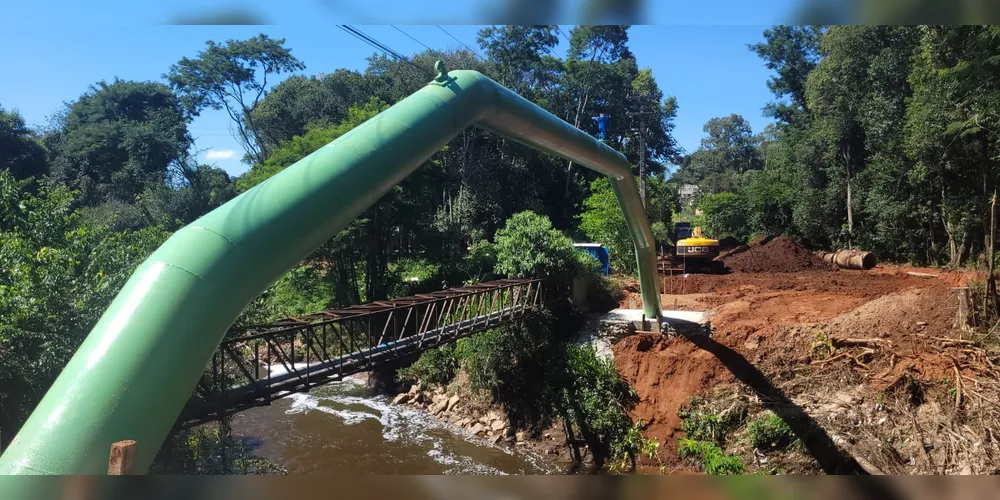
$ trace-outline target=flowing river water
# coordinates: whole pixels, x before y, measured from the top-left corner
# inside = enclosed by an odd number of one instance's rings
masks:
[[[310,390],[308,394],[300,393],[272,402],[271,406],[252,408],[233,416],[231,423],[233,435],[249,443],[256,454],[286,467],[290,474],[534,474],[561,473],[560,468],[539,455],[486,442],[453,425],[438,420],[424,412],[405,405],[392,405],[386,396],[373,394],[361,380],[349,378]]]

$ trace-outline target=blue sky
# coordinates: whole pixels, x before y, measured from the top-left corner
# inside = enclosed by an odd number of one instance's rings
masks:
[[[0,22],[8,40],[18,40],[17,49],[0,52],[0,65],[6,76],[0,79],[0,106],[18,109],[31,125],[41,125],[67,101],[75,100],[94,82],[117,78],[137,80],[159,80],[172,63],[184,56],[195,56],[207,41],[250,37],[262,31],[275,38],[285,38],[294,55],[307,64],[304,73],[331,72],[337,68],[363,70],[374,49],[326,22],[329,16],[303,0],[284,2],[284,10],[258,11],[258,15],[278,25],[250,26],[179,26],[154,23],[171,18],[171,11],[162,6],[144,10],[133,6],[113,17],[65,3],[57,17],[42,19],[43,3],[54,9],[63,2],[47,1],[30,8],[23,2],[4,8],[15,12]],[[741,113],[758,132],[769,122],[761,114],[761,109],[772,97],[765,85],[770,73],[745,44],[761,40],[761,32],[768,24],[782,20],[776,11],[768,14],[767,7],[779,2],[764,2],[751,10],[737,5],[725,11],[722,22],[732,23],[718,26],[686,25],[634,26],[630,32],[630,45],[641,67],[649,66],[665,94],[678,97],[679,107],[675,137],[688,152],[696,150],[703,135],[702,126],[709,118]],[[206,112],[189,126],[203,161],[217,165],[235,175],[248,169],[239,161],[242,151],[230,134],[228,119],[222,112]],[[420,52],[424,47],[386,25],[357,25],[359,29],[405,55]],[[398,26],[428,46],[440,49],[462,47],[435,25],[402,25]],[[447,31],[466,44],[476,48],[476,25],[443,25]],[[671,18],[682,20],[699,14],[703,6]],[[737,20],[760,20],[760,25],[736,25]],[[169,7],[183,10],[186,0]],[[398,3],[382,1],[381,5]]]

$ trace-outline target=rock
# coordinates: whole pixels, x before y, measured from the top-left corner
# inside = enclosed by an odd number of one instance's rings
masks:
[[[479,417],[478,422],[482,423],[484,425],[490,425],[491,421],[491,420],[487,418],[488,417],[484,415],[484,416]]]
[[[409,394],[405,393],[400,393],[392,400],[392,404],[396,405],[400,404],[404,402],[409,398]]]
[[[485,427],[481,424],[477,422],[470,430],[474,435],[477,435],[481,433],[485,430]]]
[[[545,439],[549,439],[551,438],[551,434],[549,433],[545,433],[544,436]]]
[[[456,423],[456,425],[460,427],[464,427],[470,423],[470,420],[467,418],[460,418]]]
[[[440,386],[435,389],[434,393],[438,395],[444,395],[446,391],[444,387],[443,387]]]
[[[442,394],[439,394],[435,393],[432,397],[431,399],[432,403],[436,405],[442,401],[447,401],[447,397]]]
[[[498,444],[502,441],[503,437],[502,435],[496,435],[492,440],[492,441],[494,444]]]
[[[458,395],[456,394],[447,400],[447,407],[446,407],[448,411],[451,411],[459,401],[460,399]]]
[[[421,390],[421,386],[419,383],[411,386],[408,392],[409,396],[416,396]]]
[[[521,441],[525,441],[527,437],[526,432],[524,431],[519,431],[515,433],[515,439],[520,442]]]
[[[433,405],[431,408],[431,414],[437,415],[444,411],[447,405],[447,400],[441,400]]]
[[[500,431],[506,427],[506,423],[502,420],[494,420],[490,426],[490,428],[494,431]]]

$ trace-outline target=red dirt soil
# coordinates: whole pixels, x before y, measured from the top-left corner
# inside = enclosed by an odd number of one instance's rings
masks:
[[[810,364],[811,347],[819,331],[832,338],[871,338],[884,339],[893,356],[881,356],[887,366],[867,378],[873,390],[885,389],[905,373],[927,380],[939,380],[953,374],[954,362],[926,341],[929,337],[950,338],[958,302],[951,287],[969,280],[967,273],[924,270],[938,277],[918,277],[906,274],[914,268],[884,265],[870,271],[836,270],[786,238],[776,238],[725,259],[731,269],[754,270],[721,275],[662,276],[663,307],[710,311],[714,341],[742,356],[765,374],[796,363]],[[616,367],[641,397],[633,416],[648,424],[646,434],[665,443],[660,458],[671,464],[677,464],[676,441],[682,434],[678,412],[692,397],[707,393],[715,385],[734,380],[734,376],[716,356],[683,338],[643,334],[624,338],[613,346]],[[622,307],[634,306],[639,298],[630,289]]]
[[[756,245],[749,246],[746,250],[730,252],[722,259],[726,266],[734,272],[750,273],[767,272],[789,273],[815,269],[830,270],[836,269],[809,250],[796,244],[789,236],[779,236]]]

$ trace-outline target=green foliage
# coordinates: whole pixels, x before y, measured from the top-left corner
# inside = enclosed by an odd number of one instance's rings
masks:
[[[685,438],[679,440],[678,452],[679,456],[699,464],[705,473],[711,475],[740,475],[745,473],[746,469],[739,457],[727,455],[714,443]]]
[[[111,234],[83,226],[78,215],[72,208],[74,194],[64,187],[48,181],[29,187],[27,183],[15,180],[9,172],[0,170],[0,317],[4,318],[0,326],[0,427],[4,428],[3,439],[11,438],[27,416],[139,263],[167,238],[168,234],[157,227]]]
[[[331,284],[320,270],[313,266],[305,265],[299,265],[280,278],[269,290],[270,308],[270,315],[275,319],[314,313],[319,312],[332,306],[333,293]]]
[[[697,441],[704,441],[721,444],[725,443],[727,436],[739,427],[745,419],[745,409],[737,405],[720,411],[708,404],[705,400],[697,399],[692,399],[688,407],[678,410],[678,414],[682,419],[682,428],[689,439]]]
[[[727,192],[706,194],[699,203],[704,215],[704,224],[703,228],[706,236],[716,238],[732,237],[744,241],[748,239],[747,209],[745,200],[739,195]]]
[[[767,411],[762,415],[750,421],[747,427],[747,435],[751,445],[760,450],[765,451],[780,449],[784,448],[796,440],[795,436],[792,430],[782,418],[770,411]]]
[[[246,40],[227,40],[224,45],[211,41],[206,42],[207,48],[199,53],[196,59],[183,58],[171,67],[164,76],[181,98],[181,102],[190,116],[197,116],[205,109],[226,110],[250,161],[256,163],[266,161],[269,151],[267,143],[262,141],[260,128],[253,119],[253,112],[268,89],[267,82],[268,76],[301,70],[306,67],[284,45],[284,39],[273,39],[262,33]]]
[[[609,180],[604,176],[591,182],[590,187],[591,194],[584,202],[584,210],[578,217],[581,229],[592,241],[600,243],[609,248],[611,266],[617,272],[633,275],[638,271],[636,267],[635,248],[625,218],[612,189]]]
[[[570,423],[579,427],[586,440],[596,454],[612,457],[630,453],[625,440],[632,425],[628,413],[638,401],[636,394],[617,372],[612,361],[599,357],[593,347],[569,344],[565,348],[565,360],[561,371],[562,375],[560,397],[557,404],[561,415]]]
[[[505,227],[497,231],[495,238],[496,260],[496,273],[510,277],[572,277],[581,272],[579,268],[579,258],[571,240],[566,236],[553,228],[548,218],[529,211],[525,211],[513,215],[507,222]]]
[[[610,470],[618,472],[623,472],[634,468],[636,460],[642,456],[660,463],[660,472],[663,473],[664,467],[659,459],[658,452],[660,444],[657,440],[645,437],[642,432],[643,424],[641,420],[630,427],[624,437],[613,443]]]
[[[398,371],[397,375],[401,380],[428,385],[445,385],[453,378],[458,368],[455,344],[447,344],[442,346],[425,351],[413,364]]]
[[[148,186],[162,184],[166,181],[169,167],[183,156],[190,145],[186,118],[177,96],[162,83],[116,80],[112,83],[98,82],[69,107],[60,118],[61,128],[48,139],[54,154],[51,170],[54,177],[78,189],[80,203],[91,205],[113,200],[130,203]]]
[[[433,291],[439,289],[441,285],[441,274],[440,265],[432,263],[424,259],[409,257],[403,257],[389,264],[389,271],[393,278],[394,285],[390,295],[395,297],[408,296],[418,293]]]
[[[39,176],[47,174],[46,151],[36,134],[27,127],[23,118],[16,110],[6,111],[0,106],[0,170],[9,170],[15,178],[20,179]]]
[[[245,191],[262,182],[355,128],[359,125],[383,111],[389,106],[373,97],[361,106],[351,105],[347,113],[347,118],[336,125],[309,129],[304,135],[296,136],[273,149],[267,159],[262,162],[255,163],[248,172],[238,179],[236,185],[240,192]]]

